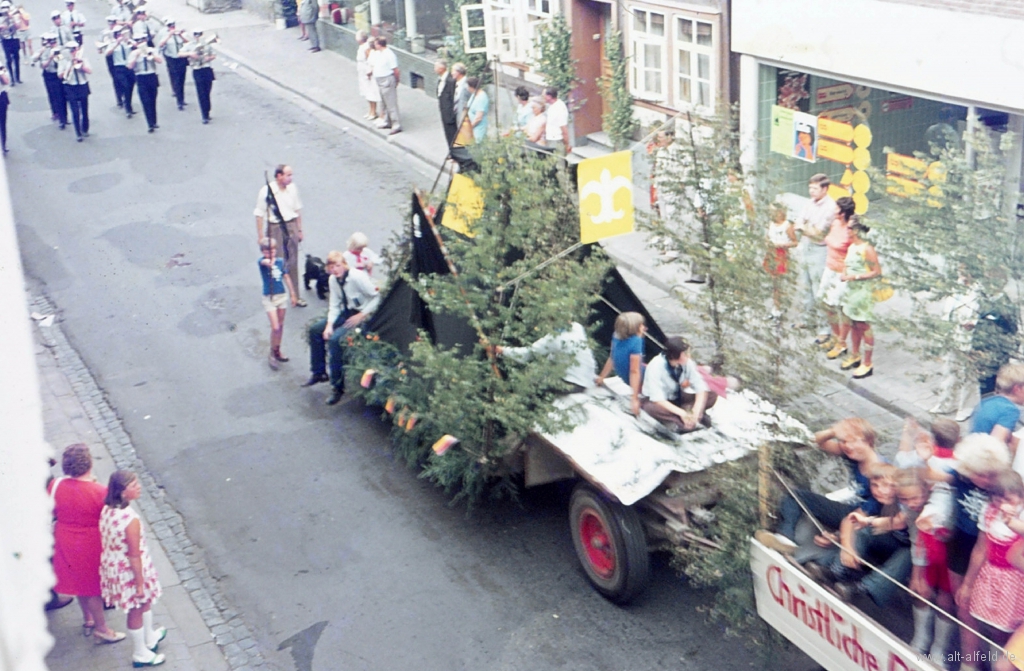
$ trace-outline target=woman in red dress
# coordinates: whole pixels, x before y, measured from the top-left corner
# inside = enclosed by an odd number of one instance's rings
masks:
[[[62,468],[65,476],[52,481],[48,489],[54,504],[55,525],[54,529],[55,545],[53,559],[53,566],[57,581],[54,591],[59,594],[77,596],[84,616],[83,632],[85,636],[92,635],[96,644],[117,642],[125,638],[125,633],[114,631],[106,624],[101,596],[99,567],[102,548],[99,526],[99,520],[108,488],[97,482],[92,473],[92,459],[87,446],[83,444],[72,444],[63,451]]]

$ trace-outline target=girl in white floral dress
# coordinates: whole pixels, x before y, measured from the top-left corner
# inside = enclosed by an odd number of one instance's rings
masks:
[[[103,599],[109,605],[126,611],[128,632],[133,642],[133,667],[156,666],[166,661],[164,655],[157,653],[158,646],[168,632],[165,627],[153,628],[151,608],[152,603],[161,596],[162,590],[146,544],[138,514],[129,504],[141,496],[141,486],[136,475],[132,471],[120,470],[111,474],[105,505],[100,516],[99,525],[103,548],[100,563],[100,580]]]

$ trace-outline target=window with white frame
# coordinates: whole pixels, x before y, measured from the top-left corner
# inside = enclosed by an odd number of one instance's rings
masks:
[[[504,62],[528,63],[533,59],[537,33],[553,19],[553,4],[557,0],[489,0],[484,4],[462,5],[460,9],[463,21],[463,37],[468,53],[487,53]]]
[[[666,14],[635,7],[632,10],[631,29],[631,82],[632,94],[642,99],[657,100],[666,100]]]
[[[682,16],[675,16],[676,31],[674,36],[676,85],[675,92],[676,103],[681,106],[688,105],[710,108],[715,106],[714,93],[714,27],[712,23]]]

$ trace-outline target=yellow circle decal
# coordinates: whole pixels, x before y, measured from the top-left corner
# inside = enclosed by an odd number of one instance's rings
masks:
[[[873,137],[870,128],[865,124],[860,124],[854,128],[854,144],[860,148],[867,148],[871,144]]]
[[[852,181],[852,187],[855,193],[861,193],[859,194],[867,193],[870,188],[871,184],[869,176],[865,171],[860,170],[854,173]]]
[[[869,151],[863,147],[857,147],[853,153],[853,166],[859,170],[865,170],[871,165],[871,157]]]
[[[859,215],[865,214],[869,208],[869,202],[867,197],[862,193],[855,193],[852,197],[855,204],[855,213]]]

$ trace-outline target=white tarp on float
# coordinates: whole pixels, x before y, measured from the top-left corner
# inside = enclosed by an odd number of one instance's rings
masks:
[[[832,595],[776,552],[752,539],[751,544],[751,564],[758,615],[828,671],[935,671],[939,668],[861,612]]]
[[[605,387],[563,397],[557,402],[560,407],[573,407],[583,415],[573,431],[543,436],[580,470],[627,506],[652,493],[671,472],[691,473],[704,470],[714,465],[741,458],[774,436],[802,443],[813,442],[813,436],[804,426],[747,390],[730,392],[727,398],[720,398],[708,414],[713,420],[713,427],[680,436],[671,435],[643,412],[639,419],[631,415],[628,409],[630,390],[619,378],[608,378]]]

